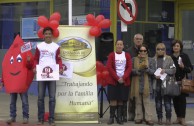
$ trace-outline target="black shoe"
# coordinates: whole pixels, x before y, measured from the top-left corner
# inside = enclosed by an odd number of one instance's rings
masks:
[[[10,123],[16,122],[16,119],[12,117],[10,118],[5,122],[8,124],[12,124]]]
[[[23,118],[23,124],[28,124],[28,118]]]
[[[123,122],[127,122],[127,101],[125,101],[123,102],[122,115],[122,120]]]
[[[114,123],[115,113],[117,106],[110,106],[110,117],[108,122],[106,123],[109,125],[113,124]]]
[[[150,120],[148,121],[144,121],[146,122],[146,126],[147,125],[153,126],[154,124],[154,122]]]
[[[44,121],[42,120],[38,120],[37,125],[43,125],[44,123]]]
[[[123,125],[122,114],[122,105],[118,105],[117,108],[117,123],[121,125]]]
[[[161,125],[163,125],[162,119],[160,117],[158,120],[158,124]]]
[[[113,124],[114,122],[114,118],[110,118],[108,122],[106,123],[109,125]]]
[[[141,120],[135,120],[135,124],[142,124],[143,121]]]
[[[171,120],[170,119],[166,119],[166,125],[171,125]]]
[[[130,113],[130,116],[128,117],[128,121],[135,121],[135,116],[134,115]]]
[[[49,120],[49,125],[51,126],[55,126],[55,124],[54,120]]]

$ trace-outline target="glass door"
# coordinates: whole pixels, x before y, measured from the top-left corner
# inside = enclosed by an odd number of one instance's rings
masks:
[[[183,46],[183,51],[188,54],[193,65],[194,65],[194,57],[193,59],[194,55],[194,22],[193,24],[194,20],[194,4],[181,4],[183,5],[179,5],[178,12],[179,10],[179,16],[178,14],[179,20],[178,18],[179,24],[178,22],[179,27],[178,34],[180,40],[182,40],[184,47]]]

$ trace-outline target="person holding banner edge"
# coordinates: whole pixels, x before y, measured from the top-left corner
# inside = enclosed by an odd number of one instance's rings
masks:
[[[183,53],[183,45],[181,41],[179,40],[173,40],[172,43],[172,54],[171,56],[173,60],[176,67],[176,71],[175,75],[176,81],[180,81],[181,82],[184,77],[188,78],[187,72],[188,73],[192,72],[193,68],[193,67],[189,58],[187,54]],[[186,110],[186,96],[188,96],[189,95],[185,93],[181,93],[179,96],[175,96],[173,99],[174,107],[177,118],[176,121],[173,122],[173,124],[180,124],[184,126],[186,126],[185,120]]]
[[[53,29],[49,27],[45,27],[43,30],[44,39],[45,41],[37,45],[35,54],[34,59],[34,72],[36,72],[36,65],[39,64],[39,65],[44,64],[50,65],[55,64],[59,64],[59,73],[62,74],[63,74],[62,60],[61,61],[60,53],[60,49],[59,45],[58,45],[52,41],[53,31]],[[55,102],[56,102],[55,98],[56,90],[56,81],[39,81],[38,84],[38,123],[36,124],[40,125],[44,124],[44,117],[45,109],[44,100],[46,89],[47,88],[48,88],[49,100],[49,124],[53,126],[55,126],[54,119]]]
[[[110,74],[109,74],[110,76],[108,78],[108,98],[110,101],[110,118],[107,124],[110,125],[114,123],[115,112],[117,109],[117,123],[119,124],[123,124],[122,116],[123,110],[123,102],[128,100],[129,89],[130,81],[130,76],[132,68],[132,63],[130,54],[123,51],[124,45],[122,40],[117,40],[116,43],[116,52],[111,52],[108,57],[107,64],[107,68]]]

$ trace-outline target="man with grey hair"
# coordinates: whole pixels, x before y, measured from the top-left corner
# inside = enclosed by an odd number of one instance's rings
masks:
[[[130,47],[128,52],[130,53],[131,57],[132,58],[137,56],[138,55],[138,51],[139,47],[143,44],[143,35],[139,33],[138,33],[134,35],[134,39],[133,42],[134,42],[133,46]],[[129,99],[128,108],[128,117],[129,115],[128,121],[134,121],[135,115],[135,98],[131,98],[133,99]],[[127,102],[124,102],[123,105],[123,121],[126,122],[127,120]]]
[[[129,49],[129,52],[132,58],[133,57],[134,57],[138,55],[138,49],[143,43],[144,39],[142,34],[138,33],[134,35],[134,38],[133,43],[134,41],[133,47],[132,45]]]

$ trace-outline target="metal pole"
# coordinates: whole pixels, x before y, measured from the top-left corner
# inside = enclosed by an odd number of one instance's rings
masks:
[[[68,0],[68,17],[69,21],[68,22],[69,26],[72,26],[72,0]]]
[[[103,116],[103,86],[101,86],[100,91],[101,91],[100,96],[101,94],[100,105],[100,118],[104,117]]]

